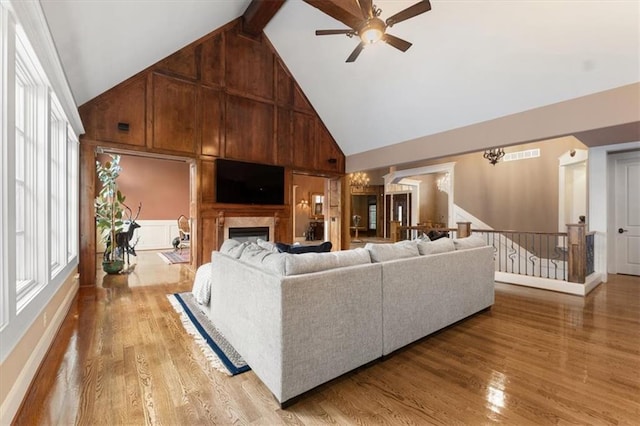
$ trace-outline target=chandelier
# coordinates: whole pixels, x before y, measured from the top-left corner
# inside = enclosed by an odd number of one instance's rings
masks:
[[[500,161],[505,154],[504,150],[502,148],[498,148],[498,149],[493,148],[484,152],[483,157],[486,159],[493,165]]]
[[[350,181],[350,186],[355,187],[363,188],[368,186],[370,180],[367,174],[363,172],[356,172],[349,175]]]
[[[449,172],[446,172],[446,173],[439,177],[436,182],[437,188],[440,192],[442,192],[449,193],[450,183],[450,176]]]

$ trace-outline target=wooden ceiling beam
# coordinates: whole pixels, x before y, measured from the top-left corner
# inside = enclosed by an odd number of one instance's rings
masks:
[[[308,4],[318,9],[324,13],[343,23],[354,30],[358,30],[363,22],[363,15],[358,0],[303,0]]]
[[[242,16],[242,27],[244,32],[252,36],[259,36],[270,21],[282,6],[286,0],[252,0]]]

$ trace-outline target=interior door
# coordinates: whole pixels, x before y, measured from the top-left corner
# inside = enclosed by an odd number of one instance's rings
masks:
[[[629,157],[616,160],[615,167],[615,178],[616,240],[616,264],[618,273],[636,275],[640,275],[640,151]]]

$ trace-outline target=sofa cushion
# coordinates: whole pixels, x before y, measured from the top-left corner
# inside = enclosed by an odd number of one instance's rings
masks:
[[[220,252],[228,255],[234,258],[239,259],[244,249],[249,243],[247,242],[241,242],[234,239],[228,239],[224,241],[219,250]]]
[[[440,238],[434,241],[424,241],[418,242],[418,248],[420,255],[426,255],[442,253],[450,252],[455,250],[455,246],[453,241],[449,238]]]
[[[474,248],[483,247],[488,245],[486,241],[481,237],[477,235],[471,235],[471,236],[463,238],[454,239],[453,241],[456,250],[461,250]]]
[[[420,255],[418,248],[418,241],[414,240],[412,241],[402,241],[392,244],[378,243],[380,244],[372,243],[367,243],[364,248],[369,251],[372,262],[380,262],[418,256]]]
[[[285,259],[285,273],[287,276],[318,272],[331,269],[371,263],[371,259],[367,250],[360,248],[355,248],[357,249],[332,252],[320,253],[306,253],[295,255],[288,255]]]

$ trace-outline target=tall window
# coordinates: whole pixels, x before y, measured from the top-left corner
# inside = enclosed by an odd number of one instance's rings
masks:
[[[51,95],[50,122],[50,138],[49,185],[50,230],[49,234],[50,242],[50,252],[51,276],[54,277],[65,266],[67,259],[67,223],[66,219],[67,199],[67,183],[65,178],[67,171],[67,156],[66,152],[67,142],[67,124],[64,114],[55,97]]]
[[[15,29],[15,54],[13,59],[15,96],[9,111],[13,110],[15,133],[7,138],[15,161],[15,172],[8,179],[14,190],[13,199],[9,199],[9,206],[15,205],[15,216],[9,219],[9,227],[15,234],[15,253],[11,261],[15,275],[17,312],[21,310],[43,287],[47,285],[77,257],[77,242],[69,242],[71,238],[77,238],[78,156],[77,137],[70,129],[69,122],[55,94],[52,90],[42,68],[21,27],[17,25]]]
[[[16,282],[18,299],[37,284],[37,253],[36,249],[37,231],[37,173],[35,161],[38,132],[38,118],[37,114],[38,92],[37,78],[29,68],[28,58],[22,41],[19,37],[16,44],[15,93],[15,215],[16,250],[15,264],[16,268]]]
[[[67,163],[66,189],[67,199],[66,213],[67,227],[66,239],[67,245],[67,262],[71,261],[78,255],[79,223],[79,189],[78,185],[79,179],[78,173],[79,163],[79,146],[78,138],[70,125],[67,125],[67,139],[66,143]]]

